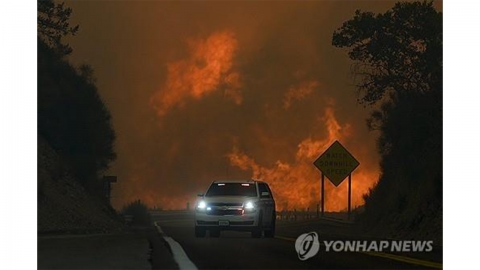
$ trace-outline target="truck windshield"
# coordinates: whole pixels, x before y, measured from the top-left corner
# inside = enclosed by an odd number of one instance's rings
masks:
[[[209,197],[218,196],[240,196],[257,197],[257,192],[256,185],[251,183],[213,183],[208,190],[205,196]]]

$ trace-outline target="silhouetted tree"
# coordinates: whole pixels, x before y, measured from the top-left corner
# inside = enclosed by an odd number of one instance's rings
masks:
[[[68,35],[75,35],[79,28],[78,25],[71,27],[69,21],[72,10],[73,9],[64,7],[64,3],[56,4],[51,0],[38,0],[37,5],[37,9],[38,13],[37,18],[37,25],[38,37],[49,46],[60,54],[63,55],[70,54],[72,51],[71,47],[67,44],[62,44],[62,38]]]
[[[442,13],[435,10],[432,2],[396,3],[393,8],[382,14],[357,11],[354,17],[333,33],[333,45],[342,48],[348,48],[348,55],[354,62],[352,72],[361,81],[357,86],[359,95],[358,102],[365,105],[375,105],[367,124],[371,130],[379,130],[378,147],[381,157],[381,176],[377,185],[365,198],[366,202],[364,218],[374,224],[385,224],[379,222],[394,223],[398,226],[412,229],[441,216],[442,186],[442,62]]]
[[[63,4],[57,5],[50,1],[39,1],[38,40],[38,132],[67,162],[75,174],[75,178],[91,191],[102,194],[103,190],[102,183],[98,180],[101,173],[109,167],[110,162],[114,160],[116,156],[113,147],[115,136],[112,126],[110,113],[101,99],[96,88],[92,68],[87,65],[81,65],[78,69],[71,65],[64,57],[67,48],[71,51],[70,46],[61,44],[61,38],[68,34],[73,34],[79,27],[69,28],[68,18],[72,9],[66,9]]]
[[[372,104],[380,100],[388,93],[394,93],[398,95],[406,95],[411,92],[424,92],[437,87],[442,75],[442,14],[434,9],[431,2],[412,2],[408,3],[397,3],[392,9],[382,14],[376,14],[357,10],[353,19],[344,23],[342,27],[333,33],[333,45],[340,48],[345,47],[350,48],[348,54],[351,59],[355,61],[353,72],[361,77],[362,82],[358,86],[361,96],[358,102]]]

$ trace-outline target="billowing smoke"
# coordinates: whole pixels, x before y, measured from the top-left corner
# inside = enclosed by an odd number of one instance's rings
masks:
[[[315,207],[320,199],[320,173],[312,163],[333,141],[338,140],[361,162],[353,174],[352,203],[362,205],[362,196],[378,179],[378,157],[375,147],[376,134],[367,130],[365,120],[369,111],[356,103],[355,87],[349,72],[351,63],[345,52],[330,45],[332,33],[358,9],[380,12],[392,7],[390,2],[282,1],[273,3],[268,1],[74,1],[66,3],[74,9],[72,24],[80,24],[80,32],[70,42],[74,50],[71,59],[74,63],[89,63],[94,68],[100,93],[111,112],[117,139],[115,146],[118,158],[107,174],[118,175],[118,182],[113,185],[112,203],[117,208],[133,200],[141,199],[151,206],[159,206],[168,209],[184,208],[187,202],[193,204],[197,193],[204,192],[212,180],[258,178],[271,184],[280,209]],[[336,187],[326,180],[326,210],[341,210],[347,207],[347,181]]]
[[[310,81],[306,82],[302,82],[301,84],[292,86],[285,95],[284,100],[284,108],[287,109],[291,106],[292,102],[304,99],[314,91],[319,85],[320,84],[316,81]]]

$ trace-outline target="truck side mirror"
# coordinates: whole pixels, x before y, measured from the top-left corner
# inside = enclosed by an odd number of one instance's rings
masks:
[[[198,193],[197,196],[199,197],[203,197],[205,195],[202,193]]]

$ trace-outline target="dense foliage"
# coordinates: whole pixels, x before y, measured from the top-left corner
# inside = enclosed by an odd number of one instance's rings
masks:
[[[37,3],[38,18],[37,16],[37,33],[39,38],[60,54],[69,54],[73,51],[70,46],[62,42],[62,38],[68,35],[75,35],[79,28],[79,26],[70,26],[69,19],[72,12],[72,8],[66,8],[64,3],[56,4],[51,0],[40,0]]]
[[[382,14],[357,11],[353,19],[346,22],[333,35],[333,46],[347,48],[349,57],[354,60],[353,72],[358,82],[359,103],[374,107],[367,123],[370,129],[379,131],[378,148],[381,158],[381,175],[378,183],[365,198],[365,212],[361,219],[370,226],[389,226],[391,231],[417,231],[423,226],[436,226],[436,233],[441,235],[441,229],[442,203],[442,87],[443,67],[442,50],[443,46],[442,27],[442,13],[435,10],[432,2],[396,3],[393,8]]]
[[[68,21],[71,11],[60,4],[55,4],[50,1],[38,1],[38,32],[38,134],[46,140],[62,157],[70,167],[76,179],[88,189],[99,194],[103,194],[103,184],[99,180],[100,175],[116,157],[113,147],[115,136],[112,126],[110,113],[101,99],[95,86],[91,67],[84,65],[77,69],[64,58],[70,47],[61,43],[62,37],[68,34],[74,34],[79,27],[69,27]]]
[[[137,200],[123,207],[121,211],[121,214],[125,216],[131,216],[132,220],[131,221],[131,225],[141,225],[146,226],[150,225],[152,221],[151,218],[148,208],[142,201],[138,200]]]

